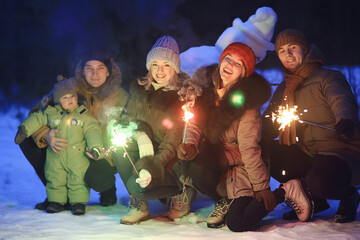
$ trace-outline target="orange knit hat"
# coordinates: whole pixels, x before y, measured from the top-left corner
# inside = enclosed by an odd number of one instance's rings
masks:
[[[239,42],[235,42],[230,44],[224,49],[219,59],[219,63],[221,62],[224,57],[228,54],[234,54],[238,56],[243,61],[245,68],[246,73],[245,77],[249,76],[253,73],[255,69],[256,59],[254,53],[250,47],[243,43]]]

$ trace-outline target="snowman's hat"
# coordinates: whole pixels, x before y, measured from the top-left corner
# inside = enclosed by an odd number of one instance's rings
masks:
[[[220,36],[215,45],[217,47],[223,50],[231,43],[236,41],[244,43],[251,47],[255,54],[257,63],[263,60],[266,55],[266,51],[271,51],[275,50],[274,45],[271,41],[273,35],[275,24],[277,20],[277,16],[273,9],[269,7],[262,7],[257,9],[256,13],[250,17],[246,22],[242,22],[240,18],[235,18],[233,22],[233,26],[238,32],[231,31],[235,34],[235,38],[230,38],[227,36],[231,30],[229,28]]]

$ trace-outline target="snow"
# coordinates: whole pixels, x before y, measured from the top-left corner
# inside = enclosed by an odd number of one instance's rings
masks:
[[[336,223],[331,219],[337,209],[339,201],[329,200],[331,208],[314,216],[312,222],[284,221],[281,216],[284,212],[289,210],[285,204],[281,204],[271,213],[262,220],[261,226],[257,231],[238,233],[231,232],[226,226],[220,229],[209,229],[206,225],[206,216],[214,209],[214,202],[202,194],[198,195],[192,206],[192,213],[179,221],[171,222],[164,216],[169,209],[157,200],[149,201],[150,211],[153,218],[134,226],[123,225],[119,223],[120,217],[128,212],[128,195],[118,175],[116,175],[116,180],[118,203],[110,207],[100,207],[98,194],[92,190],[85,216],[75,216],[69,211],[54,214],[50,214],[32,208],[37,203],[43,201],[46,197],[45,189],[31,166],[25,158],[19,148],[13,141],[19,121],[19,116],[25,117],[29,109],[14,105],[7,111],[0,112],[1,123],[0,128],[0,149],[2,149],[0,164],[0,239],[158,239],[250,239],[360,239],[360,208],[355,222],[343,224]],[[281,76],[279,69],[259,70],[272,83],[278,83]],[[352,72],[356,73],[356,83],[360,82],[359,66],[354,68],[345,68],[346,71],[353,69]],[[272,179],[271,184],[272,189],[277,188],[279,183]],[[352,88],[358,88],[359,84]]]

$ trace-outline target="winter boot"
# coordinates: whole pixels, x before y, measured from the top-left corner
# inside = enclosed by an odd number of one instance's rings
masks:
[[[280,185],[285,191],[285,202],[293,207],[294,210],[299,220],[304,222],[309,220],[312,218],[314,209],[314,203],[304,181],[299,179],[292,179],[294,180],[289,180],[289,181]]]
[[[360,199],[360,195],[356,189],[354,189],[354,192],[346,199],[341,200],[339,204],[339,207],[337,211],[334,216],[334,221],[338,223],[342,223],[351,222],[355,220],[356,216],[356,214]]]
[[[187,187],[182,193],[171,198],[170,209],[169,213],[168,214],[169,219],[173,220],[177,218],[181,218],[186,215],[190,213],[192,200],[193,201],[195,199],[197,192],[194,188],[190,187]]]
[[[330,208],[330,206],[326,199],[314,198],[314,214],[324,211]],[[284,213],[282,217],[283,217],[284,220],[293,220],[298,219],[296,212],[294,210],[290,210],[290,211]]]
[[[56,213],[60,212],[64,210],[64,205],[61,204],[56,202],[49,202],[47,207],[46,209],[47,213]]]
[[[117,201],[116,190],[115,184],[110,190],[103,192],[100,193],[100,205],[105,207],[115,205]]]
[[[224,226],[225,224],[225,217],[229,209],[232,202],[232,201],[229,200],[224,198],[216,202],[215,207],[215,208],[210,214],[207,218],[207,227],[212,228],[220,228]]]
[[[48,204],[48,199],[46,198],[43,202],[37,203],[34,208],[38,210],[42,210],[42,211],[47,209],[49,202]]]
[[[148,220],[150,217],[149,209],[148,207],[148,203],[146,200],[142,200],[129,195],[130,197],[129,205],[130,209],[128,213],[121,218],[120,223],[129,225],[136,224],[142,221]]]
[[[86,208],[85,204],[79,203],[75,203],[77,204],[72,205],[72,211],[73,215],[84,215],[85,213],[85,208]]]

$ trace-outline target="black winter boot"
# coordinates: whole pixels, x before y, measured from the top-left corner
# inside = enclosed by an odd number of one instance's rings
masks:
[[[48,204],[48,199],[46,198],[43,202],[37,203],[34,208],[38,210],[42,210],[42,211],[47,209],[49,202]]]
[[[116,204],[117,200],[116,192],[116,188],[114,185],[110,190],[103,192],[100,193],[100,205],[103,206],[111,206],[115,204]]]
[[[85,204],[79,203],[77,203],[72,206],[72,211],[73,215],[84,215],[85,213],[85,208],[86,208]]]
[[[360,199],[360,195],[356,189],[354,189],[352,194],[346,199],[341,200],[339,204],[339,207],[337,211],[334,216],[334,221],[338,223],[342,223],[351,222],[355,220],[356,216],[357,208],[359,204]]]
[[[49,202],[49,203],[46,209],[47,213],[56,213],[60,212],[64,210],[64,205],[61,204],[56,202]]]

